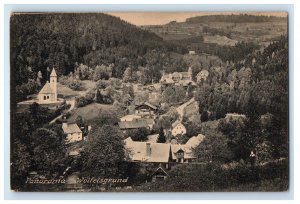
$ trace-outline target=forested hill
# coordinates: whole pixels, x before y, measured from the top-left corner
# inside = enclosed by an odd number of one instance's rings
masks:
[[[188,23],[199,23],[218,22],[238,23],[254,23],[265,22],[269,22],[286,21],[286,18],[282,17],[268,16],[258,16],[245,14],[235,15],[231,14],[233,15],[216,15],[200,16],[188,18],[186,21]]]
[[[160,53],[167,52],[175,52],[182,53],[187,52],[183,47],[165,42],[155,34],[141,29],[117,18],[112,16],[100,13],[90,14],[76,14],[66,13],[64,14],[51,13],[47,14],[13,14],[10,21],[11,29],[11,67],[15,74],[15,79],[16,85],[26,83],[28,79],[36,77],[36,74],[40,69],[45,75],[47,67],[51,68],[56,67],[59,75],[68,73],[74,70],[74,66],[75,62],[86,64],[92,68],[98,65],[114,63],[115,67],[113,74],[117,77],[121,77],[126,67],[130,66],[134,67],[143,66],[147,63],[144,57],[147,53],[155,51]]]

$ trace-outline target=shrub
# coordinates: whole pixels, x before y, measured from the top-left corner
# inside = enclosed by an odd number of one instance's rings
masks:
[[[94,101],[92,100],[91,100],[82,96],[77,98],[76,99],[76,106],[79,107],[83,107],[87,105],[92,103]]]

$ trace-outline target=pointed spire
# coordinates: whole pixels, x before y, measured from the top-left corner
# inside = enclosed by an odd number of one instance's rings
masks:
[[[50,77],[54,77],[52,76],[56,77],[57,75],[55,69],[53,68],[51,73],[50,76]]]

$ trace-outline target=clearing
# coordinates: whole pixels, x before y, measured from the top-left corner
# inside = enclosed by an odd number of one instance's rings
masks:
[[[108,111],[112,113],[117,113],[117,109],[116,107],[112,105],[101,104],[95,103],[93,103],[86,106],[74,109],[71,111],[71,115],[69,119],[67,120],[71,121],[75,121],[78,116],[82,116],[82,117],[85,121],[89,121],[94,119],[98,117],[99,115],[103,113],[103,111]]]

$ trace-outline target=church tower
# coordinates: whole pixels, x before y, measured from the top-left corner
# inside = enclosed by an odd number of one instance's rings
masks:
[[[52,92],[53,96],[52,97],[52,101],[57,101],[57,75],[54,68],[53,68],[51,73],[50,76],[50,85]]]

